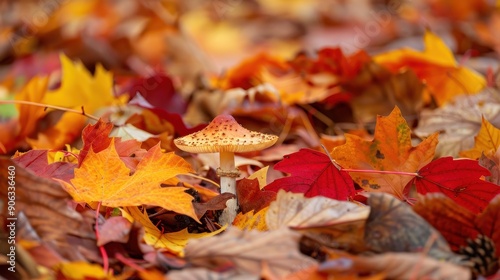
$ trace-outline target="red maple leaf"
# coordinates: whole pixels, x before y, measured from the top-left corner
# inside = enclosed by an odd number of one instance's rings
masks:
[[[354,185],[352,179],[348,173],[343,171],[338,170],[327,155],[323,153],[308,149],[302,149],[298,152],[285,156],[284,159],[275,165],[274,169],[292,174],[291,176],[278,179],[265,187],[265,190],[275,191],[276,192],[281,189],[297,193],[304,193],[306,197],[323,196],[339,200],[346,200],[355,193]]]
[[[479,165],[477,160],[463,159],[454,159],[451,157],[443,157],[431,162],[419,170],[418,175],[415,179],[416,186],[418,193],[423,194],[437,192],[442,192],[460,205],[470,210],[474,213],[480,213],[496,195],[500,193],[500,186],[494,184],[480,179],[481,177],[490,175],[489,171]]]

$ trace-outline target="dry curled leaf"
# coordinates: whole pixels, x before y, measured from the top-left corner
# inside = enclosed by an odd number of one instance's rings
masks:
[[[80,240],[87,240],[94,241],[95,235],[92,226],[94,215],[88,212],[79,213],[67,205],[71,198],[58,183],[50,179],[40,177],[23,168],[7,158],[0,158],[0,165],[1,170],[0,175],[0,192],[2,200],[7,197],[8,184],[7,175],[8,166],[13,166],[15,169],[15,183],[16,188],[15,193],[15,211],[18,213],[23,212],[38,237],[45,242],[67,260],[73,261],[86,259],[81,249],[97,252],[97,247],[75,249],[69,241],[72,237],[74,243],[80,243]],[[5,202],[4,207],[8,207]]]
[[[383,273],[386,279],[421,279],[464,280],[471,279],[471,271],[467,268],[463,267],[431,258],[422,254],[400,253],[385,253],[380,255],[368,256],[354,256],[350,258],[331,260],[321,264],[318,270],[324,273],[343,272],[356,272],[357,274],[374,273]]]
[[[273,274],[280,278],[306,267],[310,266],[316,263],[313,259],[301,254],[298,249],[298,242],[301,235],[286,228],[264,232],[252,230],[253,231],[242,231],[234,227],[230,227],[224,234],[217,236],[196,240],[191,240],[186,247],[185,252],[185,258],[191,263],[196,265],[213,269],[224,267],[233,269],[240,273],[247,273],[255,275],[261,275],[263,267],[263,263],[266,263]]]

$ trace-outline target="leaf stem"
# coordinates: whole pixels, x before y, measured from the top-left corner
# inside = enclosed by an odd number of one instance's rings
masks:
[[[89,114],[84,111],[84,107],[82,105],[81,110],[81,111],[63,107],[52,105],[34,102],[21,100],[0,100],[0,104],[22,104],[26,105],[42,107],[47,108],[69,112],[80,114],[89,118],[90,119],[97,121],[99,120],[99,118],[95,116]]]
[[[410,172],[396,171],[392,171],[374,170],[354,169],[341,168],[340,170],[347,172],[360,173],[367,173],[386,174],[398,175],[411,176],[419,176],[419,174],[415,172]]]
[[[104,247],[104,245],[100,245],[99,248],[100,251],[103,259],[103,269],[106,274],[108,273],[109,267],[109,262],[107,253]],[[98,219],[99,221],[99,215],[101,204],[103,202],[99,201],[96,211],[96,215],[95,220],[96,218],[95,231],[97,242],[99,239],[99,224]]]

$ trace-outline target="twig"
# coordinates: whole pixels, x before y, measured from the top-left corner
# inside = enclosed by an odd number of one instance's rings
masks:
[[[84,107],[84,106],[81,107],[81,111],[63,107],[52,105],[39,103],[35,102],[19,100],[0,100],[0,104],[21,104],[33,106],[44,107],[46,110],[47,108],[69,112],[70,112],[82,115],[87,117],[92,120],[99,121],[99,118],[95,116],[89,114],[85,112]]]

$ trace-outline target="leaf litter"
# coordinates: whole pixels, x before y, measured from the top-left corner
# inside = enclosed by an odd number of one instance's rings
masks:
[[[448,1],[414,1],[410,3],[367,1],[354,5],[344,1],[148,1],[94,1],[51,4],[25,1],[0,6],[4,21],[0,28],[0,193],[2,243],[15,247],[14,258],[1,251],[2,268],[1,277],[8,279],[267,279],[494,279],[499,276],[500,238],[500,174],[498,41],[495,37],[500,12],[489,1],[469,0],[453,5]],[[219,115],[231,115],[247,130],[278,136],[276,144],[264,150],[236,153],[232,170],[217,170],[220,164],[213,155],[201,155],[180,151],[173,140],[198,132]],[[237,198],[238,204],[235,221],[220,219],[227,201]],[[236,194],[220,192],[220,174],[237,180]],[[17,217],[14,230],[8,217]]]

